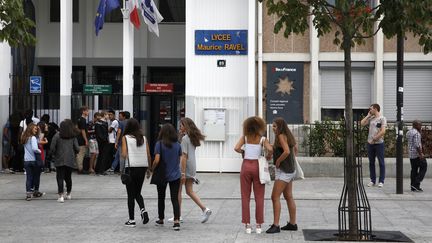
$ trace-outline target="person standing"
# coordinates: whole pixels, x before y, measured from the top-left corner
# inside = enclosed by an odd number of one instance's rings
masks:
[[[167,184],[169,184],[170,190],[170,195],[174,213],[174,223],[173,228],[176,232],[180,230],[180,218],[179,193],[181,176],[180,167],[180,158],[182,154],[181,146],[178,142],[178,138],[177,133],[172,124],[167,123],[162,126],[159,134],[157,143],[155,145],[155,157],[152,166],[152,171],[157,167],[159,163],[164,163],[165,167],[165,179],[163,184],[157,184],[158,200],[158,219],[155,224],[160,226],[164,225],[165,212],[165,199]]]
[[[181,157],[181,185],[185,184],[186,194],[201,208],[202,214],[201,223],[207,222],[209,218],[212,213],[212,211],[204,205],[198,195],[194,192],[193,188],[193,184],[196,179],[196,157],[195,155],[196,147],[200,146],[202,141],[205,137],[190,118],[182,118],[180,122],[180,133],[184,135],[181,139],[182,156]],[[179,193],[179,204],[181,209],[182,197],[182,186],[180,186]],[[180,216],[180,222],[182,219]]]
[[[13,148],[11,145],[11,139],[12,135],[11,131],[10,118],[9,118],[3,128],[2,145],[2,164],[3,172],[6,173],[11,173],[11,172],[9,165],[10,158],[13,157]]]
[[[120,114],[119,115],[118,130],[117,128],[115,143],[114,148],[116,152],[115,153],[114,159],[108,172],[113,173],[116,171],[120,161],[120,156],[122,141],[122,134],[125,129],[125,126],[130,118],[130,113],[126,111],[122,111],[118,113]]]
[[[63,203],[65,198],[71,201],[72,179],[72,171],[76,166],[76,154],[80,153],[80,148],[76,137],[81,132],[76,129],[72,121],[68,119],[66,119],[60,123],[59,132],[55,134],[53,138],[50,146],[50,150],[52,154],[54,161],[56,169],[56,175],[58,190],[58,202]],[[67,192],[64,195],[64,180],[66,183],[66,188]]]
[[[111,168],[114,160],[114,158],[116,151],[115,145],[116,143],[117,131],[119,126],[119,122],[115,117],[115,112],[113,109],[109,109],[108,112],[109,121],[108,125],[108,135],[109,133],[108,140],[109,140],[108,147],[109,152],[107,154],[107,158],[109,162],[109,166],[107,169],[106,173],[112,173],[115,171]]]
[[[253,188],[256,207],[255,211],[256,227],[256,233],[259,234],[262,232],[261,226],[264,222],[264,203],[265,185],[260,183],[259,174],[259,165],[258,160],[262,152],[263,144],[269,155],[273,150],[268,140],[262,136],[264,134],[266,127],[265,121],[261,117],[254,116],[246,119],[243,124],[243,135],[236,144],[234,150],[237,152],[242,154],[243,160],[240,173],[240,183],[242,207],[242,222],[245,226],[246,233],[249,234],[252,232],[252,228],[250,224],[250,203],[251,189]]]
[[[136,225],[134,218],[134,212],[135,200],[140,207],[140,211],[143,224],[147,224],[149,220],[148,214],[145,208],[144,201],[141,192],[147,170],[151,160],[150,152],[148,143],[140,127],[139,122],[135,119],[130,119],[126,125],[123,138],[122,137],[121,154],[122,159],[121,166],[121,172],[125,167],[125,173],[130,174],[132,183],[126,184],[126,188],[128,197],[128,203],[129,219],[124,226],[135,227]]]
[[[24,144],[24,166],[26,173],[26,200],[29,201],[34,197],[40,197],[44,195],[44,193],[39,192],[40,180],[40,171],[41,167],[37,164],[36,153],[40,156],[41,152],[38,147],[38,144],[36,136],[38,135],[38,126],[33,123],[29,123],[26,128],[21,137],[21,143]]]
[[[76,161],[78,169],[78,173],[81,174],[83,171],[83,162],[87,147],[88,147],[88,136],[87,123],[87,119],[89,112],[89,110],[87,106],[82,106],[80,109],[81,117],[78,119],[77,124],[78,128],[80,131],[78,135],[78,139],[79,151],[78,155],[76,157]]]
[[[423,148],[421,138],[421,131],[422,123],[418,120],[413,121],[413,128],[407,132],[408,146],[409,150],[408,151],[410,160],[411,168],[411,191],[416,192],[424,192],[420,185],[426,173],[427,169],[427,163],[423,152]]]
[[[95,171],[96,160],[99,153],[98,143],[96,139],[95,126],[95,125],[97,121],[100,116],[99,112],[95,112],[93,116],[93,120],[92,121],[88,123],[89,143],[89,152],[90,156],[89,163],[89,174],[92,175],[96,172]]]
[[[361,126],[369,125],[369,129],[367,143],[367,149],[369,161],[370,177],[370,182],[368,183],[368,187],[375,186],[376,184],[375,159],[377,157],[379,162],[379,166],[380,170],[378,187],[381,188],[384,186],[385,174],[384,149],[384,137],[386,129],[387,123],[386,118],[380,114],[380,106],[377,104],[372,104],[369,109],[368,115],[361,120]]]
[[[109,165],[111,161],[109,160],[107,154],[109,153],[108,148],[108,124],[105,120],[104,118],[105,116],[105,112],[100,112],[98,118],[98,119],[95,124],[95,132],[99,150],[99,154],[97,158],[97,162],[95,168],[95,173],[101,175],[106,174],[105,170],[109,168],[110,165]]]
[[[296,222],[296,205],[293,196],[293,180],[295,176],[295,156],[297,155],[298,149],[297,144],[294,137],[283,118],[277,118],[273,121],[272,128],[276,138],[273,147],[273,161],[275,162],[276,170],[275,180],[271,197],[273,206],[273,212],[274,216],[273,223],[266,233],[279,233],[281,229],[295,231],[298,229]],[[281,208],[280,197],[282,193],[286,201],[289,213],[289,220],[286,225],[281,228],[279,223]]]

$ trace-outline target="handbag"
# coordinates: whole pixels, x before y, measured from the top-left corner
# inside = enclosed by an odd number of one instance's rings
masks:
[[[157,166],[153,171],[151,181],[150,179],[150,184],[158,185],[162,185],[166,183],[165,176],[165,172],[166,166],[163,160],[162,155],[162,148],[160,140],[158,143],[158,146],[160,146],[160,158],[159,162]]]
[[[269,165],[267,159],[265,158],[264,151],[264,147],[263,142],[265,138],[263,137],[262,137],[260,142],[261,146],[261,154],[258,160],[259,166],[259,175],[260,183],[263,184],[269,184],[271,180],[269,170]]]
[[[127,185],[128,185],[132,182],[132,178],[130,174],[130,164],[129,159],[127,156],[125,160],[125,165],[121,174],[121,180],[122,184]],[[126,162],[127,160],[128,168],[127,173],[126,170]],[[127,145],[127,140],[126,142],[126,147]]]
[[[301,180],[305,179],[303,170],[302,169],[296,157],[294,162],[295,168],[295,175],[293,180]]]

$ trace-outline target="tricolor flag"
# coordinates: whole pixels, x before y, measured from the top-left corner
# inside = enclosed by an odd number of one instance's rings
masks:
[[[96,36],[97,36],[99,32],[103,27],[105,15],[107,13],[109,13],[114,9],[118,8],[120,5],[118,1],[119,0],[100,0],[99,6],[97,12],[95,20],[95,30]]]
[[[153,0],[140,0],[141,2],[140,7],[141,5],[142,14],[144,21],[148,26],[149,31],[155,33],[159,38],[159,32],[158,25],[163,19],[162,15],[159,12]]]
[[[132,0],[130,4],[130,9],[132,9],[130,13],[130,20],[135,27],[135,28],[139,29],[140,27],[140,21],[138,13],[137,5],[137,1],[136,0]]]

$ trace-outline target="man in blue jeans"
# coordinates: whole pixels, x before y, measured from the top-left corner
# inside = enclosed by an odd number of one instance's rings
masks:
[[[122,111],[120,112],[119,113],[119,126],[117,130],[117,134],[115,144],[115,149],[116,151],[114,159],[111,168],[106,172],[113,173],[119,167],[120,157],[121,147],[122,135],[124,131],[127,122],[130,118],[130,113],[127,111]]]
[[[375,159],[376,156],[378,159],[380,171],[378,187],[382,188],[384,184],[385,174],[384,149],[384,136],[386,129],[387,123],[385,117],[381,115],[380,110],[380,106],[377,104],[372,104],[369,109],[368,115],[361,120],[361,125],[364,126],[369,125],[369,130],[367,142],[368,142],[367,147],[369,162],[370,173],[370,177],[371,181],[367,184],[369,188],[376,185]]]

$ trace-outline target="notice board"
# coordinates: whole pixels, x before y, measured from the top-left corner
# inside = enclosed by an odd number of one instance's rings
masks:
[[[203,115],[204,121],[203,128],[203,132],[206,137],[205,141],[225,141],[226,139],[225,135],[226,133],[226,109],[224,108],[204,108]]]

